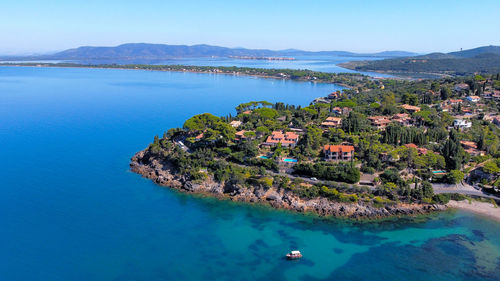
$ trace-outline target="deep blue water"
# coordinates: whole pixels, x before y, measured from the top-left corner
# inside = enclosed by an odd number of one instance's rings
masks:
[[[448,212],[424,217],[372,223],[355,223],[273,210],[267,207],[247,205],[188,195],[159,187],[128,170],[130,156],[148,145],[156,134],[160,135],[169,128],[179,126],[191,115],[206,112],[222,115],[230,113],[237,104],[251,100],[283,101],[302,105],[337,88],[331,85],[218,75],[121,70],[0,67],[0,280],[312,280],[497,280],[500,273],[500,224],[465,212]],[[288,262],[281,257],[291,249],[300,249],[304,255],[303,260]]]

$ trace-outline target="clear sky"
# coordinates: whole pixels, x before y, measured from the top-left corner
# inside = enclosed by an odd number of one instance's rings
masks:
[[[193,0],[44,0],[14,0],[3,1],[0,10],[0,54],[13,54],[55,51],[86,45],[97,46],[111,46],[133,42],[176,44],[207,44],[231,47],[281,49],[294,48],[308,50],[340,50],[360,52],[371,52],[387,50],[402,50],[418,52],[453,51],[487,45],[500,45],[500,0],[477,0],[473,1],[455,0],[311,0],[307,1],[285,0],[213,0],[209,1]]]

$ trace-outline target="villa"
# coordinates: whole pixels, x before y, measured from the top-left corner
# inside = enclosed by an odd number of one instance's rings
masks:
[[[242,141],[248,139],[254,139],[255,134],[254,131],[250,131],[242,130],[235,133],[235,137],[236,141]],[[253,137],[247,136],[249,135],[245,133],[252,133]]]
[[[401,113],[399,114],[395,114],[392,118],[392,120],[404,126],[410,126],[412,121],[412,118],[408,115],[410,114],[405,113]]]
[[[427,153],[428,151],[428,149],[419,147],[415,144],[411,143],[409,144],[405,144],[404,146],[408,148],[412,148],[416,149],[419,155],[423,155]]]
[[[348,115],[352,110],[351,108],[345,107],[341,108],[339,107],[335,107],[332,109],[332,113],[336,114],[337,115]]]
[[[328,95],[328,99],[337,99],[341,97],[342,95],[340,91],[335,91],[337,92],[333,92]]]
[[[367,118],[371,121],[371,125],[375,127],[379,130],[384,130],[387,125],[391,123],[391,119],[390,121],[386,116],[373,116]]]
[[[299,135],[293,132],[287,132],[283,133],[282,131],[273,131],[272,133],[262,145],[274,147],[278,144],[280,144],[284,147],[295,147],[298,142],[299,136]]]
[[[400,108],[402,108],[411,113],[419,112],[421,110],[420,107],[416,106],[413,106],[408,104],[404,104],[400,106],[402,107]]]
[[[471,128],[472,124],[471,122],[466,120],[460,119],[455,119],[453,123],[453,127],[456,129],[461,130],[469,128]]]
[[[324,157],[326,161],[349,161],[353,158],[354,154],[354,147],[350,145],[325,145],[323,148]]]
[[[457,105],[462,103],[464,101],[461,99],[450,99],[446,102],[450,105]]]
[[[485,155],[485,152],[478,149],[476,143],[471,141],[460,141],[461,144],[464,148],[465,152],[469,153],[472,156],[481,156]]]
[[[340,127],[342,123],[342,119],[339,117],[328,117],[325,121],[321,123],[321,126],[325,128],[333,128]]]
[[[237,127],[241,126],[242,122],[237,120],[234,120],[230,122],[230,124],[233,128],[237,128]]]

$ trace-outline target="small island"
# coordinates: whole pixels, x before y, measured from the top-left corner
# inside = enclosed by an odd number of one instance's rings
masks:
[[[156,136],[152,144],[132,157],[131,169],[158,184],[183,191],[205,194],[237,201],[263,203],[279,208],[330,216],[361,219],[383,218],[392,216],[421,214],[444,209],[450,200],[460,201],[474,198],[495,204],[498,194],[500,167],[500,121],[497,104],[500,97],[499,74],[486,77],[481,76],[418,81],[359,79],[355,76],[344,76],[348,83],[356,86],[318,98],[307,107],[261,101],[247,102],[236,107],[236,114],[218,117],[206,112],[186,120],[182,128],[169,129],[162,137]]]

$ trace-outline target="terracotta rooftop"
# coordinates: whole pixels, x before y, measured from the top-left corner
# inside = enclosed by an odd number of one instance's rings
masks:
[[[354,147],[350,145],[325,145],[323,149],[325,151],[335,152],[339,153],[348,152],[354,152]]]
[[[416,106],[413,106],[408,104],[405,104],[401,105],[402,108],[406,110],[413,111],[420,111],[420,107]]]
[[[408,148],[413,148],[417,149],[419,147],[415,144],[412,143],[408,144],[403,145]]]

